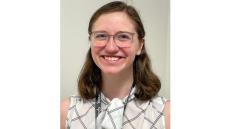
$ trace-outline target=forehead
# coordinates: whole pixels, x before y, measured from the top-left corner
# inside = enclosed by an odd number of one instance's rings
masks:
[[[102,15],[98,17],[98,18],[93,25],[93,26],[92,30],[95,31],[101,30],[110,32],[125,31],[135,32],[135,24],[133,20],[124,12],[115,12],[111,13],[103,14]]]

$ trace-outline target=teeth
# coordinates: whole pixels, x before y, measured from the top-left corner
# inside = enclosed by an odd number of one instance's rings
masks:
[[[118,57],[109,57],[105,56],[105,59],[111,61],[115,61],[119,59]]]

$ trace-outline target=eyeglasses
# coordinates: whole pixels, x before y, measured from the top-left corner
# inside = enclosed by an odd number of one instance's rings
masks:
[[[110,37],[113,37],[113,41],[115,42],[118,47],[130,47],[132,45],[133,41],[133,35],[136,33],[126,32],[119,32],[113,35],[109,35],[107,32],[101,31],[95,31],[90,34],[90,38],[92,45],[96,46],[97,47],[102,47],[106,45],[110,39]]]

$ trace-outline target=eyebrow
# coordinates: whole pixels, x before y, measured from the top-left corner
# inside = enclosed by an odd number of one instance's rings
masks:
[[[108,32],[101,30],[97,31],[92,31],[92,33],[96,33],[94,32],[99,33],[108,33]]]
[[[110,34],[106,31],[102,30],[97,30],[99,31],[92,31],[93,33],[97,32],[95,33],[105,33]],[[123,33],[131,33],[132,35],[132,32],[124,31],[119,31],[114,34]]]

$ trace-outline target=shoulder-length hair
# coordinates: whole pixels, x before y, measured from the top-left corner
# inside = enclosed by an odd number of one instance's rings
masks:
[[[145,48],[145,44],[144,43],[141,54],[136,56],[133,65],[133,75],[136,88],[136,92],[135,95],[137,99],[142,100],[149,100],[156,95],[157,95],[161,87],[161,83],[158,77],[154,73],[151,68],[151,63],[148,55]],[[78,80],[78,89],[80,94],[83,99],[92,99],[96,97],[96,92],[95,88],[97,87],[101,89],[102,80],[101,71],[94,62],[92,58],[91,51],[91,49],[89,49],[86,58],[86,60],[81,70]],[[92,30],[93,25],[99,17],[103,14],[105,14],[115,12],[122,12],[126,13],[129,17],[130,19],[134,21],[134,25],[140,41],[144,41],[145,33],[145,31],[142,22],[138,13],[134,7],[126,4],[126,3],[120,1],[116,1],[107,4],[98,9],[93,15],[90,20],[88,28],[88,33],[90,34]]]

